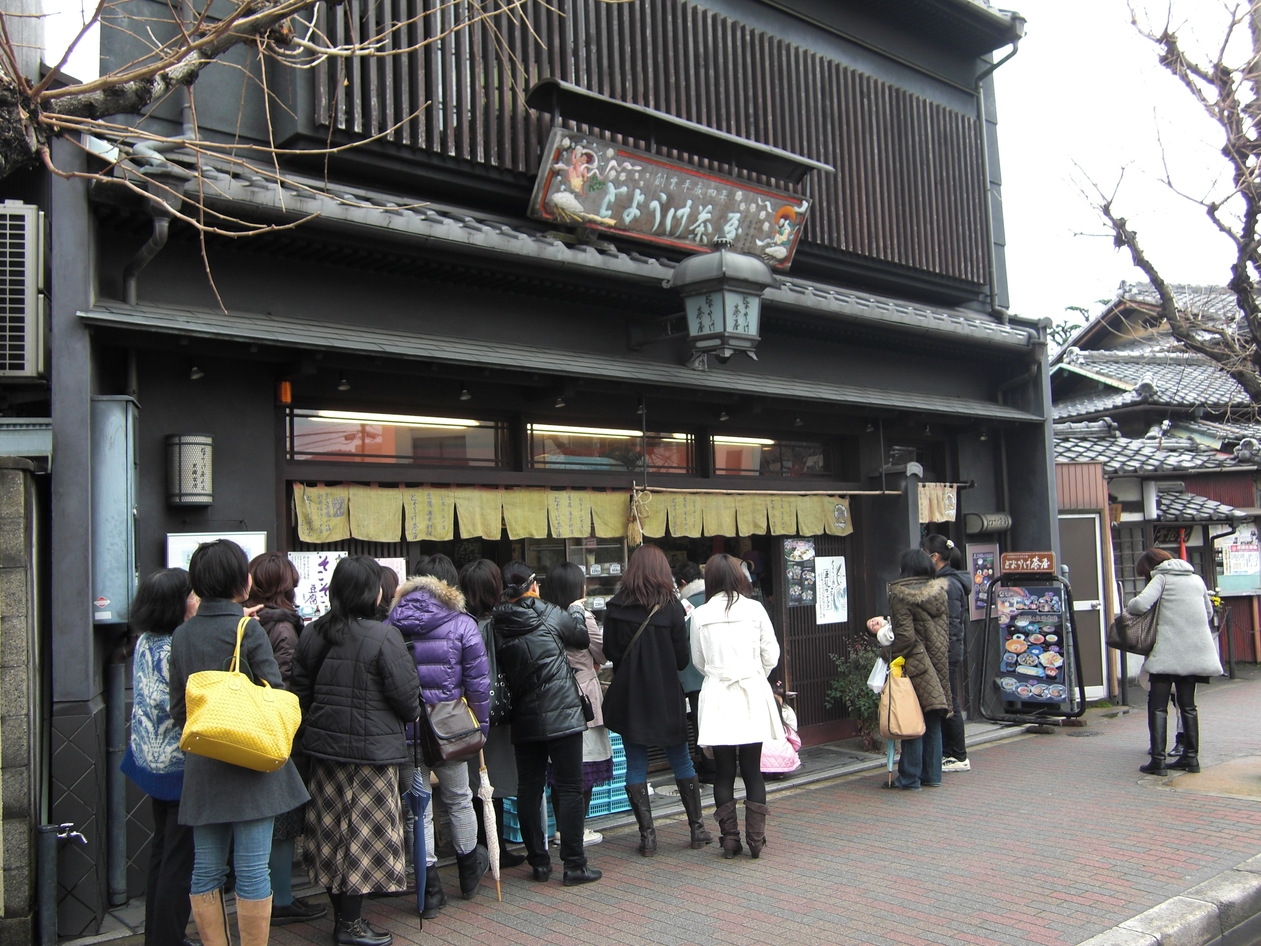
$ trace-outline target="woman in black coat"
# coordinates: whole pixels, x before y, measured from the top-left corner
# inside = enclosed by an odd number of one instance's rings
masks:
[[[648,746],[662,746],[673,771],[691,830],[691,848],[698,849],[713,841],[702,820],[700,787],[688,749],[686,706],[678,673],[689,665],[691,659],[684,608],[676,595],[674,579],[664,552],[660,548],[644,545],[631,556],[620,590],[607,604],[604,626],[604,652],[613,664],[614,676],[604,702],[605,725],[622,736],[627,766],[625,787],[641,834],[639,852],[646,857],[656,853],[656,839],[647,784]]]
[[[588,866],[583,845],[584,803],[582,792],[582,737],[587,728],[577,686],[566,655],[566,648],[584,649],[590,645],[587,628],[569,613],[541,599],[534,571],[523,562],[511,562],[502,569],[505,601],[491,612],[499,667],[511,693],[513,742],[518,770],[518,817],[534,880],[547,881],[552,870],[540,814],[548,758],[552,763],[557,826],[561,836],[561,855],[564,865],[563,884],[569,886],[599,881],[602,872]]]
[[[304,833],[303,860],[311,880],[325,887],[334,909],[334,946],[390,946],[392,935],[372,928],[362,917],[363,894],[399,891],[406,886],[401,802],[398,790],[400,765],[410,759],[403,727],[419,718],[420,686],[415,664],[398,631],[373,619],[381,596],[380,567],[372,557],[356,556],[338,562],[329,585],[330,610],[301,636],[295,656],[292,683],[303,709],[302,750],[311,760],[309,783],[312,798]]]

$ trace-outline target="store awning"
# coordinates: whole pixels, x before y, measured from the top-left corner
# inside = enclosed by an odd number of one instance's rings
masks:
[[[78,314],[87,324],[123,330],[161,333],[184,337],[278,345],[287,348],[426,361],[479,369],[491,366],[520,371],[523,359],[520,347],[488,340],[387,330],[360,324],[338,324],[252,313],[146,305],[137,306],[102,302]],[[822,404],[913,411],[917,413],[1042,424],[1039,416],[989,401],[946,396],[928,399],[918,392],[745,373],[727,366],[720,371],[704,372],[681,365],[614,355],[559,350],[553,347],[540,347],[529,350],[529,371],[573,378],[634,378],[646,385],[728,392],[735,390]]]

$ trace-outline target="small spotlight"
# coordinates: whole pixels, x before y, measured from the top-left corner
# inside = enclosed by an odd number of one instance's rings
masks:
[[[337,386],[337,390],[344,392],[350,390],[351,386],[344,373],[340,377]]]
[[[800,415],[796,415],[793,422],[793,426],[798,427],[803,426],[804,422]]]
[[[559,409],[566,407],[566,403],[563,396],[558,396],[554,404],[554,408]]]
[[[197,366],[193,365],[189,374],[190,380],[199,380],[205,377],[204,371]]]
[[[472,395],[467,388],[463,388],[459,395],[459,400],[463,401],[467,401],[472,399]]]
[[[876,429],[874,423],[868,422],[865,429],[866,433],[873,433]]]
[[[978,439],[982,442],[988,441],[989,437],[988,430],[983,428]]]
[[[923,432],[925,436],[931,435],[932,431],[931,429],[931,425],[926,423],[924,427],[924,431]]]
[[[723,422],[729,420],[729,414],[724,409],[718,416],[718,421]]]

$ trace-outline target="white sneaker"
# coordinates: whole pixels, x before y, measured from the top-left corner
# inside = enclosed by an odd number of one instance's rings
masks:
[[[603,839],[603,835],[599,832],[589,829],[584,829],[583,841],[584,847],[589,846],[597,845],[601,843]]]
[[[559,846],[561,842],[561,837],[558,831],[551,836],[550,841],[551,846]]]
[[[966,759],[962,760],[958,760],[951,758],[943,759],[942,772],[965,772],[971,770],[970,760]]]

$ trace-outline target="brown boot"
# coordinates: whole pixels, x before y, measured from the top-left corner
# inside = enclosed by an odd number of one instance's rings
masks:
[[[742,847],[736,810],[736,802],[733,800],[715,809],[715,816],[721,832],[721,843],[724,858],[730,859],[741,853]]]
[[[699,849],[712,842],[712,835],[705,829],[702,814],[702,807],[700,787],[698,779],[694,776],[689,779],[683,780],[676,780],[691,832],[691,840],[690,845],[692,849]]]
[[[247,900],[237,897],[237,919],[240,937],[240,946],[267,946],[269,937],[272,898],[269,894],[267,898],[256,900]]]
[[[745,802],[746,818],[746,825],[745,838],[748,844],[751,857],[757,859],[766,843],[765,834],[765,825],[768,809],[766,805],[747,801]]]
[[[650,797],[647,790],[647,784],[643,782],[625,786],[625,790],[631,805],[640,833],[641,839],[638,850],[642,856],[647,857],[655,855],[657,848],[657,843],[651,807]]]
[[[203,946],[231,946],[231,942],[221,890],[217,890],[207,893],[190,895],[190,899],[193,917]]]

